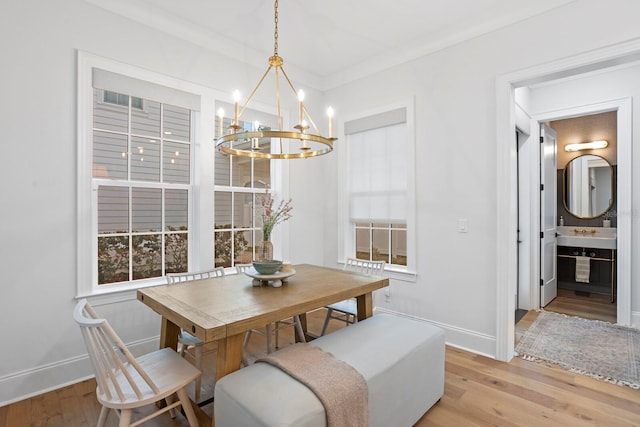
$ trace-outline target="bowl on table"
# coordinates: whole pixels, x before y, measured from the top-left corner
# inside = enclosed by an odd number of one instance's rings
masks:
[[[278,260],[264,260],[260,261],[253,261],[253,266],[256,271],[260,274],[265,275],[270,275],[275,273],[279,271],[282,265],[282,261]]]

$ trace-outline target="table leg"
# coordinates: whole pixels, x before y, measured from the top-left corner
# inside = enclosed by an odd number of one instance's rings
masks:
[[[160,348],[164,348],[169,347],[177,351],[178,340],[178,336],[180,329],[178,326],[164,317],[162,317],[161,325],[160,342]]]
[[[361,321],[373,315],[372,294],[371,292],[356,297],[357,303],[358,321]]]
[[[244,337],[244,333],[242,333],[217,340],[216,376],[215,377],[216,381],[228,374],[240,369],[242,361],[242,354]]]
[[[217,381],[224,376],[240,369],[242,362],[242,354],[244,338],[245,333],[242,333],[221,339],[217,341],[217,354],[215,380]],[[215,408],[214,410],[211,426],[215,427]]]

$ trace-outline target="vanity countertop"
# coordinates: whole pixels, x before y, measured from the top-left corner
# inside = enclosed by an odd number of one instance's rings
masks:
[[[616,249],[617,233],[616,228],[594,227],[564,226],[557,226],[557,245],[562,246],[590,248],[611,249]]]

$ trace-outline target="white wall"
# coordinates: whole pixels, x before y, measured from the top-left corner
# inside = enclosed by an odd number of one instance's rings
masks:
[[[518,24],[432,54],[328,92],[328,97],[340,97],[341,114],[345,116],[367,109],[415,96],[416,104],[417,219],[418,267],[416,284],[392,281],[391,302],[383,308],[432,321],[445,327],[449,343],[495,356],[496,324],[496,201],[507,196],[496,193],[496,77],[638,37],[640,32],[633,22],[640,11],[640,3],[632,1],[603,2],[586,0],[572,3]],[[469,233],[457,233],[457,221],[460,217],[469,219]],[[586,96],[593,88],[584,85],[582,92]]]
[[[104,11],[79,0],[48,2],[33,0],[9,0],[0,15],[0,51],[3,55],[0,83],[2,113],[0,117],[5,157],[0,173],[3,212],[0,227],[2,246],[3,293],[0,303],[0,335],[3,345],[0,367],[0,405],[89,375],[80,334],[71,317],[76,295],[76,50],[82,50],[216,89],[227,94],[241,82],[253,84],[262,72]],[[496,221],[496,178],[495,79],[497,75],[640,36],[636,18],[640,13],[640,3],[635,0],[582,0],[504,29],[332,90],[326,94],[341,118],[415,96],[416,106],[417,240],[418,278],[415,283],[392,280],[391,299],[383,308],[430,320],[446,327],[448,342],[486,354],[495,354],[496,314]],[[337,214],[338,166],[336,154],[291,164],[289,186],[295,211],[290,223],[290,260],[335,266],[339,251]],[[123,303],[116,297],[101,298],[99,308],[128,342],[141,352],[155,347],[160,320],[148,309],[125,294]],[[469,219],[469,234],[457,234],[457,218]],[[321,95],[308,90],[308,99]]]

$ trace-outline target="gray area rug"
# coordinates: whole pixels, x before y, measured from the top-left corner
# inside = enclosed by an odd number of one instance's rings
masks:
[[[545,311],[541,311],[535,321],[526,331],[516,347],[517,354],[526,360],[550,362],[570,371],[620,385],[625,385],[635,389],[640,389],[640,330],[616,325],[606,322],[579,318]]]

